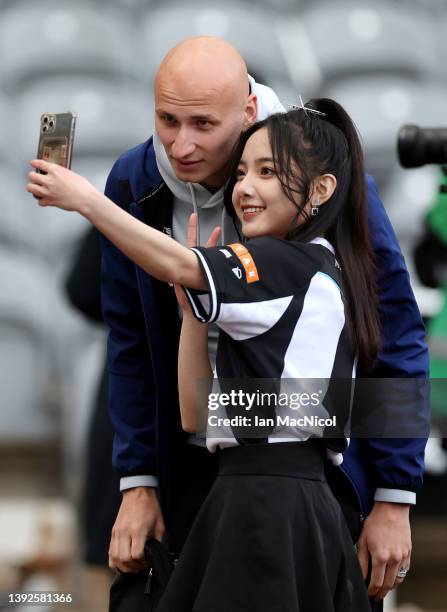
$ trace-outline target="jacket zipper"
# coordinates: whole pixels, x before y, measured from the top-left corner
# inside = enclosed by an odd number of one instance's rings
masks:
[[[152,582],[153,572],[153,568],[152,566],[149,570],[148,576],[146,582],[145,588],[144,590],[144,594],[149,595],[151,592]]]

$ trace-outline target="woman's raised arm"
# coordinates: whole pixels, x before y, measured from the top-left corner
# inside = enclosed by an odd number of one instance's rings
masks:
[[[31,166],[45,173],[30,172],[27,190],[39,199],[39,206],[55,206],[64,210],[77,212],[82,215],[134,262],[148,273],[160,280],[178,284],[194,289],[205,290],[207,286],[195,253],[164,234],[148,226],[136,219],[116,205],[97,190],[83,177],[59,165],[41,160],[32,160]]]

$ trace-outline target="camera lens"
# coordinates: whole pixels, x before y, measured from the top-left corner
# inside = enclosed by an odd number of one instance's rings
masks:
[[[405,125],[400,129],[398,137],[398,152],[399,160],[402,166],[408,168],[412,168],[421,166],[425,164],[447,164],[447,128],[421,128],[415,125]]]
[[[46,124],[47,124],[49,119],[48,116],[45,116],[43,119],[43,123]]]
[[[49,126],[52,127],[54,126],[54,122],[52,119],[49,123]]]
[[[48,130],[48,126],[46,125],[44,125],[42,129],[43,132],[46,132]]]

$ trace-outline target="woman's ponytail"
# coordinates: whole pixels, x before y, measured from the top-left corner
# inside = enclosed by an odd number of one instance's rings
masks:
[[[343,199],[345,204],[339,209],[338,218],[328,232],[328,239],[332,241],[342,268],[346,298],[361,360],[367,366],[372,366],[380,349],[380,326],[378,310],[378,297],[376,283],[376,266],[368,228],[367,189],[362,147],[357,130],[353,122],[341,105],[331,99],[318,99],[308,105],[326,114],[322,121],[327,121],[340,130],[347,141],[348,156],[346,160],[340,160],[342,166],[337,174],[337,183],[338,198]]]

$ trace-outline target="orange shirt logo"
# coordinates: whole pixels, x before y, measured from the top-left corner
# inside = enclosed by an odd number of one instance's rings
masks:
[[[246,282],[249,283],[259,281],[259,277],[257,269],[253,259],[247,248],[243,245],[238,243],[234,243],[229,245],[241,263],[245,271],[246,277]]]

